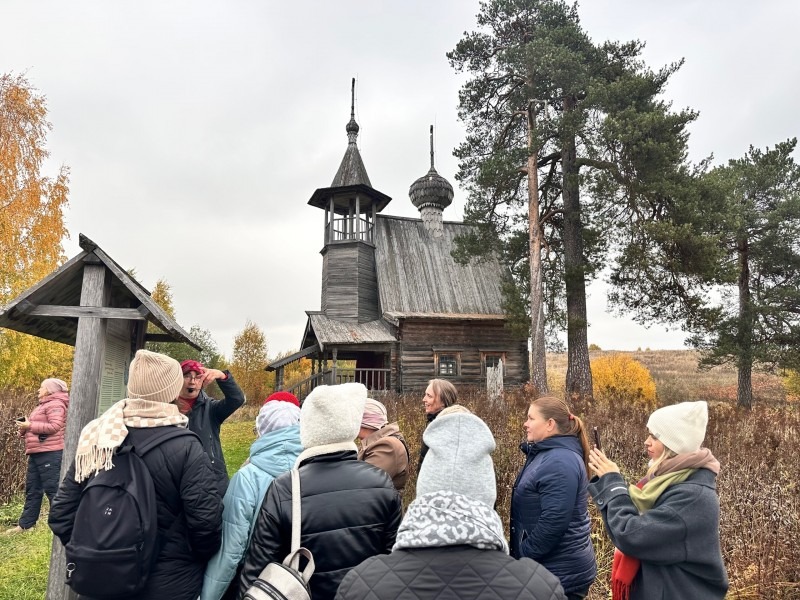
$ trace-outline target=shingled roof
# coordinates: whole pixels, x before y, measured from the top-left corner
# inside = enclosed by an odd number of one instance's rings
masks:
[[[434,238],[429,235],[421,220],[381,215],[377,215],[376,262],[381,311],[387,318],[414,317],[477,319],[503,318],[501,284],[506,270],[494,259],[475,261],[463,265],[456,262],[451,255],[455,238],[466,231],[469,226],[462,223],[444,222],[442,238]]]
[[[364,323],[334,320],[317,311],[306,311],[309,318],[309,325],[315,338],[322,349],[328,345],[378,343],[387,343],[397,341],[386,322],[381,319]],[[305,339],[309,339],[308,335],[308,331]]]
[[[96,261],[105,265],[111,273],[111,306],[118,317],[124,314],[130,319],[145,319],[157,325],[171,341],[185,342],[199,349],[197,342],[154,302],[148,291],[95,243],[81,233],[78,240],[82,251],[45,278],[22,293],[0,309],[0,326],[24,333],[74,346],[77,332],[78,318],[93,309],[100,318],[105,314],[104,309],[80,306],[84,262],[88,260]]]

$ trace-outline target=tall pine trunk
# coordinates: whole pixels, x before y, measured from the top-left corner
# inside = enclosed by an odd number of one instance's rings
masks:
[[[546,366],[546,354],[544,334],[544,316],[542,296],[542,281],[541,260],[542,234],[539,218],[538,160],[535,137],[535,101],[530,101],[528,105],[528,158],[527,162],[529,210],[528,218],[529,224],[530,305],[531,319],[531,342],[532,358],[531,381],[538,396],[548,394]]]
[[[566,393],[569,398],[579,400],[592,399],[592,385],[587,336],[587,319],[585,273],[580,198],[579,173],[576,161],[576,146],[574,134],[568,132],[563,136],[562,156],[564,219],[564,260],[567,315],[567,334],[568,364],[566,378]],[[563,103],[565,120],[570,120],[570,113],[575,110],[576,100],[571,97],[565,97]]]
[[[737,248],[739,268],[738,289],[739,299],[738,328],[737,337],[740,350],[737,367],[738,374],[737,391],[737,402],[739,406],[750,409],[753,401],[752,390],[752,375],[753,357],[752,344],[753,322],[751,302],[749,261],[748,253],[749,247],[747,236],[740,238],[737,244]]]

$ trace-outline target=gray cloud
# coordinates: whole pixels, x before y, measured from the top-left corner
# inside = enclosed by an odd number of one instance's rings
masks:
[[[387,3],[361,1],[235,2],[209,1],[114,3],[10,0],[4,3],[4,32],[0,39],[0,71],[22,73],[47,96],[51,123],[49,172],[66,163],[72,169],[67,255],[76,255],[78,232],[88,235],[126,268],[135,267],[141,282],[150,289],[161,276],[171,284],[179,323],[209,328],[223,350],[230,353],[234,336],[250,318],[266,331],[271,355],[298,347],[305,322],[304,310],[319,308],[322,214],[305,203],[316,188],[329,186],[345,148],[350,76],[357,76],[357,114],[361,152],[374,187],[393,197],[387,213],[416,216],[407,196],[408,185],[428,169],[428,124],[436,123],[437,169],[455,185],[453,149],[464,137],[456,116],[457,92],[462,80],[449,66],[444,55],[474,23],[478,2],[471,0],[410,1]],[[797,24],[800,8],[789,0],[753,3],[723,2],[592,0],[579,9],[584,25],[594,39],[646,39],[645,58],[653,68],[685,57],[686,63],[667,90],[676,108],[689,106],[702,112],[692,129],[691,152],[695,160],[713,152],[719,161],[742,155],[750,144],[769,146],[799,131],[794,103],[799,81]],[[606,313],[603,285],[590,286],[590,341],[607,348],[679,348],[684,336],[655,327],[647,331]],[[444,216],[460,220],[466,194],[457,188],[455,201]]]

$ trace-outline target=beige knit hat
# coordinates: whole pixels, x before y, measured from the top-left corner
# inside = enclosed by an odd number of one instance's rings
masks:
[[[179,363],[174,359],[165,355],[144,350],[138,350],[130,365],[127,389],[127,397],[133,399],[140,399],[165,403],[170,403],[178,397],[183,385],[183,374]]]
[[[653,437],[660,441],[665,447],[677,454],[691,453],[699,450],[705,436],[708,419],[708,409],[706,401],[697,401],[693,402],[685,402],[660,408],[651,414],[647,423],[647,427]]]

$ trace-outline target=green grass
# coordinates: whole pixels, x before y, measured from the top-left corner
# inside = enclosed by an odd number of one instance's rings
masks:
[[[46,524],[46,500],[45,509],[36,527],[31,530],[16,535],[0,537],[0,600],[41,600],[45,595],[50,553],[53,536]],[[3,531],[15,525],[22,509],[22,498],[0,507],[0,522]]]
[[[29,531],[11,536],[0,535],[0,600],[40,600],[45,597],[51,548],[53,536],[46,522],[48,504],[45,499],[42,514],[36,527]],[[221,435],[222,446],[229,474],[235,473],[249,455],[249,448],[255,438],[252,420],[223,424]],[[6,505],[0,505],[0,533],[15,525],[22,510],[23,499],[20,495]]]

